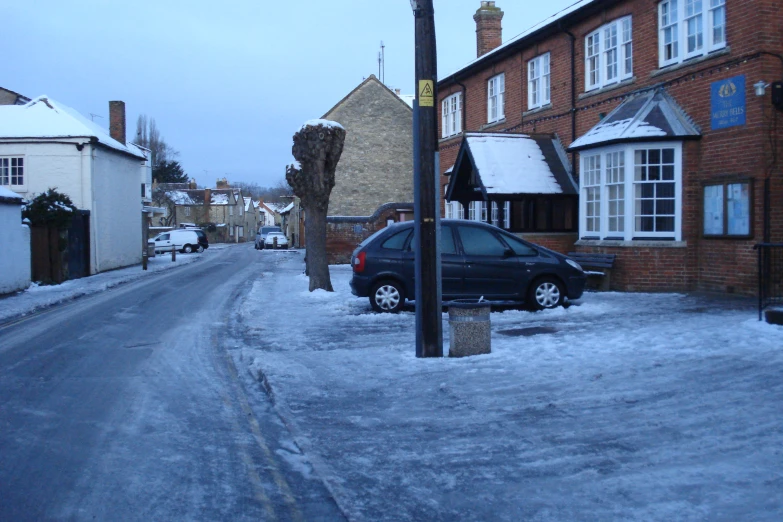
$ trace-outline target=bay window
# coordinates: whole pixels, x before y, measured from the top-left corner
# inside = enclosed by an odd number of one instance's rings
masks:
[[[633,71],[632,17],[628,16],[614,21],[603,26],[586,37],[585,42],[586,51],[585,56],[585,90],[587,91],[603,87],[632,77]]]
[[[504,119],[504,107],[505,79],[504,74],[500,74],[493,77],[488,81],[488,102],[487,106],[488,112],[488,123],[495,122]]]
[[[442,105],[442,138],[444,138],[458,134],[462,131],[461,127],[462,117],[462,93],[456,93],[443,100]]]
[[[528,109],[532,109],[541,107],[550,103],[551,93],[550,68],[550,53],[546,53],[533,59],[528,62]]]
[[[659,3],[659,63],[661,67],[681,62],[690,58],[701,56],[726,46],[726,13],[725,0],[665,0]]]
[[[582,175],[580,179],[581,203],[580,236],[584,239],[629,240],[681,240],[681,163],[681,143],[656,144],[652,143],[605,147],[582,152]]]

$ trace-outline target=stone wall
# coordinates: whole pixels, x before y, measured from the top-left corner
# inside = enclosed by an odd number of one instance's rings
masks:
[[[412,129],[412,109],[372,75],[323,117],[338,122],[346,128],[346,139],[342,155],[337,167],[335,185],[330,196],[328,216],[367,216],[373,213],[379,206],[389,202],[413,200]]]

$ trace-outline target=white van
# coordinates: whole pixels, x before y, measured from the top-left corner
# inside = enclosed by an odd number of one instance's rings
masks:
[[[208,244],[206,236],[203,231],[190,229],[179,229],[163,233],[148,241],[149,244],[154,244],[156,254],[170,252],[175,249],[183,253],[190,253],[194,251],[201,252],[206,248],[208,248]]]

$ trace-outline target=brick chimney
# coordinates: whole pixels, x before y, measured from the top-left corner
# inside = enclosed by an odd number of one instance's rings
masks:
[[[211,203],[211,189],[205,187],[204,192],[204,205],[205,207],[210,205]]]
[[[110,136],[115,140],[123,144],[126,144],[126,127],[125,104],[123,101],[109,101],[109,120]]]
[[[189,183],[189,189],[197,189],[197,183],[195,179],[196,178],[191,178],[190,182]]]
[[[477,57],[480,57],[501,45],[502,41],[502,30],[501,21],[504,14],[502,10],[495,6],[495,1],[487,1],[481,0],[481,6],[473,17],[476,23],[477,45]]]
[[[226,189],[231,188],[226,178],[224,176],[224,178],[216,180],[216,189]]]

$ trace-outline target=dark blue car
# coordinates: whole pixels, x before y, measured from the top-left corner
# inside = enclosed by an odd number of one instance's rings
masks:
[[[484,223],[464,220],[441,220],[441,255],[442,293],[444,301],[462,298],[483,298],[492,301],[525,303],[536,309],[553,308],[563,304],[566,299],[578,299],[583,293],[586,277],[580,265],[566,256],[521,239],[501,229]],[[414,298],[414,262],[413,221],[388,226],[369,237],[356,248],[352,256],[353,277],[350,284],[354,296],[369,297],[371,306],[378,312],[396,312],[402,309],[406,299]]]

